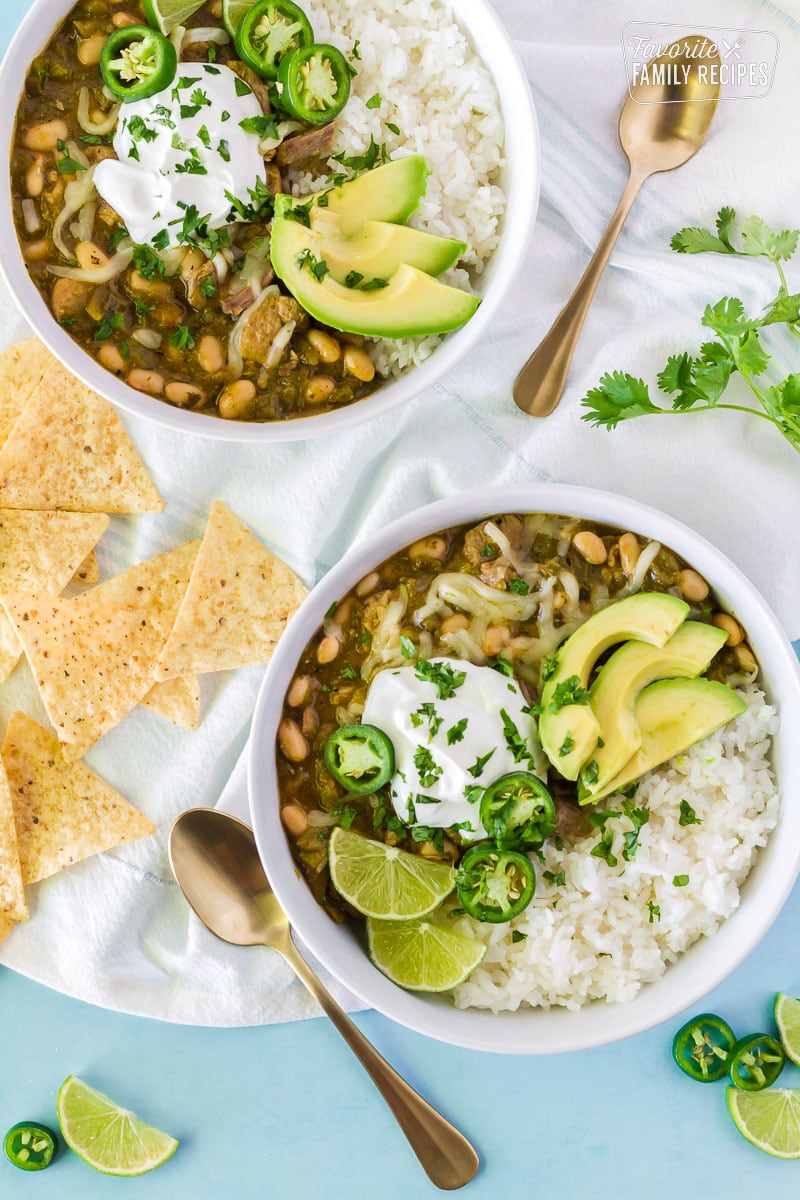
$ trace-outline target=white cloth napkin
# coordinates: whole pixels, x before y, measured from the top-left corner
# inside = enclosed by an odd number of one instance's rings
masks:
[[[652,381],[669,353],[700,344],[699,314],[707,303],[732,292],[757,309],[775,290],[766,264],[676,255],[667,248],[671,234],[685,224],[709,224],[722,204],[761,214],[778,228],[797,223],[800,161],[794,152],[800,24],[776,6],[751,0],[706,0],[702,18],[719,26],[770,29],[782,40],[775,85],[768,98],[722,101],[706,147],[682,170],[650,180],[632,212],[583,332],[564,402],[546,422],[535,422],[515,409],[509,395],[516,371],[547,329],[580,275],[622,191],[627,169],[616,138],[617,115],[626,91],[620,44],[620,28],[637,13],[620,0],[599,5],[496,0],[496,7],[515,37],[533,87],[543,140],[542,195],[536,231],[515,285],[483,343],[442,384],[403,409],[341,436],[287,446],[246,448],[183,437],[129,417],[125,421],[167,502],[164,515],[114,519],[98,550],[104,577],[200,533],[212,499],[220,497],[311,585],[357,540],[424,502],[484,483],[562,480],[614,490],[653,504],[694,526],[728,553],[763,591],[794,639],[800,637],[797,518],[800,458],[765,422],[729,413],[641,419],[608,434],[580,423],[577,402],[607,369],[622,368]],[[204,679],[204,720],[197,733],[184,733],[144,710],[136,711],[89,753],[88,763],[159,823],[158,836],[90,860],[31,890],[33,917],[4,943],[0,963],[62,991],[107,1007],[181,1022],[224,1026],[287,1020],[315,1014],[314,1005],[273,952],[230,948],[205,932],[179,896],[166,864],[164,841],[173,817],[186,806],[218,804],[246,817],[247,803],[243,754],[260,670]],[[0,691],[0,731],[16,707],[45,719],[25,666]],[[0,342],[5,345],[28,334],[8,296],[0,294]],[[698,20],[695,0],[678,0],[668,11],[672,22]],[[792,349],[778,337],[777,367],[792,370]],[[350,1008],[357,1002],[333,987]],[[800,271],[789,269],[800,291]]]

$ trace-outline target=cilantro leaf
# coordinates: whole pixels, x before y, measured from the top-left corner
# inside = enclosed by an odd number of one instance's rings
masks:
[[[582,403],[589,411],[583,415],[581,419],[612,430],[621,420],[661,411],[650,401],[649,391],[645,382],[619,370],[603,375],[597,388],[590,389]]]

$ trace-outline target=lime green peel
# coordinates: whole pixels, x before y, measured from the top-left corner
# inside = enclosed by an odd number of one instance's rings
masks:
[[[138,1176],[153,1170],[167,1162],[175,1152],[179,1144],[173,1137],[141,1121],[133,1114],[73,1074],[65,1079],[58,1093],[57,1110],[61,1131],[67,1145],[92,1168],[104,1174],[123,1177]]]

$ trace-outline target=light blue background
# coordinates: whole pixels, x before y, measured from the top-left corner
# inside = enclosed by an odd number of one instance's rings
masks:
[[[208,1030],[170,1026],[102,1011],[59,996],[0,968],[0,1130],[25,1117],[55,1124],[55,1092],[66,1074],[79,1073],[182,1140],[176,1158],[156,1174],[132,1184],[114,1184],[67,1153],[44,1175],[23,1175],[0,1160],[1,1200],[107,1200],[113,1190],[136,1189],[150,1200],[228,1200],[317,1200],[407,1200],[436,1195],[359,1066],[325,1021],[243,1030]],[[373,1013],[360,1016],[357,1023],[401,1072],[473,1139],[484,1163],[468,1194],[476,1200],[502,1197],[543,1200],[695,1200],[728,1200],[763,1195],[780,1200],[798,1195],[800,1164],[775,1162],[743,1142],[727,1117],[721,1085],[703,1087],[686,1081],[670,1063],[670,1042],[679,1020],[619,1045],[577,1055],[514,1059],[453,1049],[409,1033]],[[795,934],[800,918],[800,893],[796,890],[774,928],[748,962],[708,998],[707,1007],[725,1015],[738,1032],[768,1028],[774,990],[800,992],[800,967]],[[27,7],[27,0],[0,0],[0,51]],[[791,1069],[781,1082],[800,1087],[800,1072]]]

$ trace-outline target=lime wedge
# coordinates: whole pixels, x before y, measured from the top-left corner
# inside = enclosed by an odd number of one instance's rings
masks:
[[[424,916],[436,908],[454,888],[455,872],[449,865],[429,860],[338,827],[333,830],[329,845],[329,863],[332,882],[339,893],[355,908],[366,916],[402,920]]]
[[[781,1041],[787,1056],[793,1063],[800,1065],[800,1000],[783,993],[777,993],[774,1008],[774,1017]]]
[[[149,24],[159,29],[161,33],[167,36],[178,26],[184,24],[205,4],[207,0],[143,0],[143,7],[146,18]]]
[[[757,1092],[747,1092],[731,1087],[726,1087],[727,1107],[738,1129],[748,1141],[771,1156],[783,1159],[800,1159],[800,1091],[791,1089],[770,1089]]]
[[[473,939],[450,931],[427,920],[388,921],[369,919],[367,925],[369,951],[374,964],[395,983],[410,990],[437,992],[449,991],[465,980],[484,958],[486,947]]]
[[[70,1075],[62,1084],[57,1097],[57,1111],[62,1134],[69,1147],[90,1166],[102,1173],[115,1176],[138,1176],[159,1167],[172,1157],[179,1144],[176,1139],[142,1122],[133,1114],[74,1075]]]
[[[229,34],[234,37],[245,14],[257,0],[223,0],[222,11],[223,22]]]

